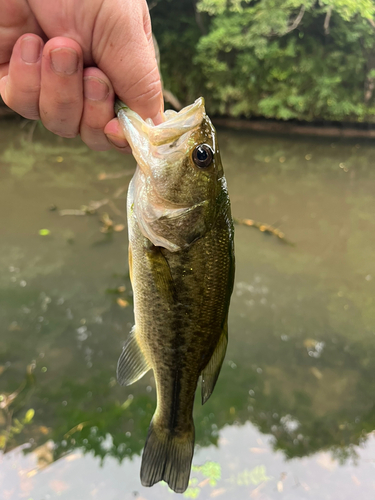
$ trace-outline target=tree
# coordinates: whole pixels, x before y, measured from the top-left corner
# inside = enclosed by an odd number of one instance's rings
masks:
[[[375,110],[373,94],[375,83],[375,4],[373,0],[201,0],[196,4],[192,1],[171,2],[167,0],[160,0],[151,12],[161,51],[162,71],[168,85],[184,102],[189,102],[200,94],[205,96],[209,112],[233,116],[262,116],[281,119],[359,121],[371,121]]]

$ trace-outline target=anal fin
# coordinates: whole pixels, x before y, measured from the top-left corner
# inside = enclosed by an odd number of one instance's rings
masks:
[[[208,400],[211,395],[213,391],[219,375],[221,368],[226,352],[228,340],[228,331],[227,320],[226,320],[220,337],[218,343],[212,356],[210,360],[202,372],[201,394],[202,398],[202,405]]]
[[[136,338],[135,328],[134,326],[124,346],[117,365],[117,380],[120,385],[127,386],[132,384],[144,376],[151,368],[140,348]]]

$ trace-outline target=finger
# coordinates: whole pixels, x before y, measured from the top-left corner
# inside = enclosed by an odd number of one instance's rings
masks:
[[[30,119],[39,119],[39,103],[41,76],[41,57],[43,45],[41,38],[36,35],[29,34],[20,37],[16,43],[13,50],[9,65],[8,75],[5,79],[1,81],[0,89],[1,95],[6,105],[24,117]]]
[[[111,147],[104,133],[104,129],[106,125],[114,116],[114,90],[109,80],[104,73],[97,68],[86,68],[83,74],[83,87],[84,91],[83,112],[80,128],[80,134],[83,141],[93,150],[109,150]]]
[[[0,50],[0,65],[8,63],[11,57],[12,51],[14,46],[21,35],[25,33],[34,33],[42,36],[42,31],[29,5],[25,0],[13,0],[11,1],[1,1],[0,30],[1,37]]]
[[[9,69],[9,63],[3,63],[5,64],[0,64],[0,81],[4,76],[8,75]]]
[[[111,145],[115,147],[118,151],[126,153],[131,153],[131,149],[124,135],[118,119],[115,118],[108,122],[104,130],[106,136]]]
[[[43,52],[41,78],[40,107],[40,115],[43,123],[47,129],[58,135],[65,137],[75,137],[79,132],[79,127],[81,119],[83,107],[83,83],[82,79],[83,69],[83,62],[82,51],[79,44],[70,38],[57,37],[48,41],[45,46]]]
[[[162,88],[152,40],[148,9],[145,1],[127,0],[125,9],[122,0],[115,0],[115,2],[104,3],[96,21],[93,34],[93,55],[98,66],[110,79],[117,95],[132,109],[145,118],[151,117],[156,124],[162,121],[161,114],[163,107]],[[118,16],[112,16],[112,10],[108,11],[108,3],[113,10],[113,4],[118,4]]]

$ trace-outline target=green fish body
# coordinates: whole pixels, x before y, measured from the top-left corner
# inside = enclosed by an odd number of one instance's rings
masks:
[[[150,120],[143,121],[138,115],[122,104],[117,104],[117,114],[138,165],[128,190],[129,265],[134,297],[135,325],[119,359],[117,375],[120,385],[130,385],[152,369],[154,374],[157,392],[157,407],[150,426],[142,458],[141,481],[144,486],[150,486],[164,479],[175,492],[183,493],[188,485],[194,448],[194,424],[192,415],[195,393],[199,377],[202,376],[202,404],[206,402],[213,390],[226,352],[228,311],[234,276],[233,228],[229,199],[214,127],[205,112],[203,98],[178,113],[167,111],[163,123],[155,127]]]

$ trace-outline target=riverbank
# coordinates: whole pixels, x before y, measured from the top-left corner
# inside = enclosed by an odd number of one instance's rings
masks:
[[[213,122],[215,126],[224,127],[235,130],[251,130],[260,132],[293,135],[325,137],[375,138],[375,125],[368,123],[355,124],[351,123],[335,123],[335,124],[320,122],[322,123],[298,122],[289,122],[273,120],[259,119],[250,120],[221,117],[214,117]],[[5,106],[0,104],[0,119],[23,119],[10,109]]]
[[[373,124],[360,124],[356,125],[344,123],[338,123],[333,125],[329,123],[321,123],[317,124],[306,122],[292,122],[274,121],[262,119],[256,120],[249,120],[217,117],[213,119],[214,125],[229,128],[235,130],[250,130],[268,133],[274,133],[290,135],[315,136],[318,137],[336,137],[359,138],[375,138],[375,128]]]

